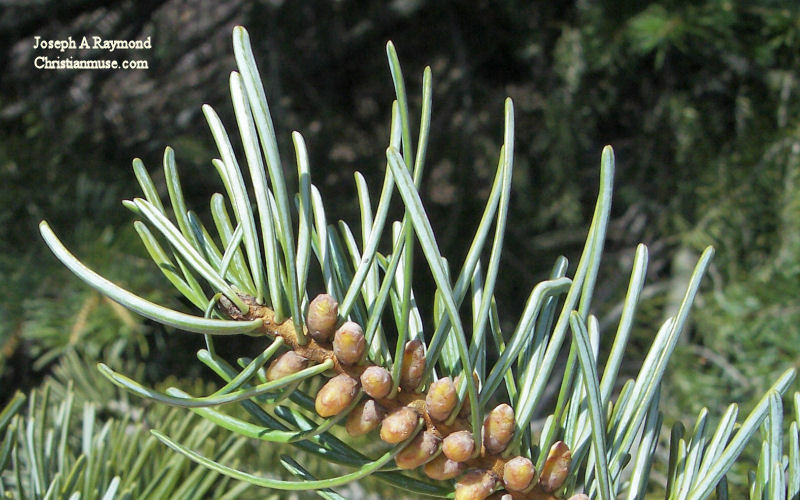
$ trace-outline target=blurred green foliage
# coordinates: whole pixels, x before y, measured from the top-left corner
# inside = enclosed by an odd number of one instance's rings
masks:
[[[148,431],[153,427],[166,428],[191,440],[197,445],[236,461],[237,457],[266,458],[266,463],[277,462],[262,453],[245,453],[248,440],[233,437],[188,412],[183,412],[128,397],[124,392],[100,383],[101,376],[81,357],[73,353],[65,356],[58,364],[53,378],[48,378],[40,388],[29,393],[27,405],[17,405],[15,398],[7,409],[5,416],[17,415],[2,422],[4,438],[0,460],[6,462],[8,473],[0,476],[0,496],[7,498],[44,498],[57,494],[63,497],[98,498],[264,498],[248,490],[248,484],[233,484],[231,480],[212,473],[166,451]],[[191,391],[204,390],[208,384],[177,382]]]

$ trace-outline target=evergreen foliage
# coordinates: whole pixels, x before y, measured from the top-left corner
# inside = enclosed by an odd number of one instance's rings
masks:
[[[217,457],[159,429],[151,434],[178,453],[218,473],[257,486],[281,490],[326,490],[370,476],[417,494],[466,499],[485,498],[499,487],[500,472],[513,456],[530,459],[541,475],[528,487],[510,491],[514,498],[567,498],[582,491],[594,498],[643,497],[659,444],[661,382],[714,251],[704,250],[674,315],[661,325],[637,376],[613,394],[647,268],[648,248],[638,246],[629,287],[608,358],[599,362],[601,327],[590,311],[609,219],[615,162],[610,146],[602,153],[599,195],[583,252],[570,279],[566,258],[557,259],[550,279],[535,286],[512,333],[503,333],[494,294],[507,221],[514,154],[514,112],[510,99],[506,101],[504,133],[494,184],[463,265],[452,277],[418,192],[425,160],[431,113],[431,71],[425,69],[418,139],[414,140],[404,80],[393,45],[386,45],[395,92],[385,179],[375,211],[364,178],[355,174],[360,211],[360,244],[347,223],[327,224],[325,203],[313,183],[304,139],[294,132],[298,186],[287,183],[264,91],[246,31],[234,29],[234,48],[239,71],[230,75],[231,94],[247,169],[241,168],[222,121],[209,105],[203,109],[222,159],[212,161],[224,185],[233,218],[221,193],[211,199],[215,231],[209,231],[186,205],[171,148],[164,152],[164,170],[171,210],[167,210],[142,162],[134,160],[134,170],[145,197],[123,202],[141,221],[134,225],[150,255],[168,280],[203,316],[190,315],[155,304],[101,277],[72,256],[44,221],[39,228],[55,256],[87,284],[131,310],[166,326],[203,334],[206,344],[197,357],[222,378],[226,385],[207,396],[193,396],[175,387],[159,392],[101,363],[99,371],[122,389],[160,403],[192,410],[208,422],[244,437],[290,444],[356,470],[318,481],[287,457],[282,463],[302,481],[288,481],[253,474]],[[783,465],[780,397],[794,380],[794,370],[787,370],[734,432],[738,407],[733,404],[712,433],[707,410],[701,411],[691,436],[684,440],[680,424],[673,427],[667,471],[666,497],[697,499],[726,494],[725,477],[754,433],[766,420],[764,449],[751,490],[752,498],[790,496],[800,472],[794,459]],[[391,372],[392,390],[379,404],[408,412],[420,420],[396,437],[381,430],[381,438],[394,446],[369,458],[331,434],[330,430],[354,409],[362,395],[355,378],[368,365],[382,366]],[[438,455],[440,439],[458,430],[468,431],[479,445],[464,464],[472,470],[453,483],[404,474]],[[307,324],[318,311],[351,323],[368,347],[349,358],[338,331],[330,349],[328,334],[310,339]],[[240,358],[238,370],[217,353],[215,335],[268,335],[275,340],[254,359]],[[457,395],[446,423],[417,403],[429,384],[443,376],[457,377]],[[284,347],[311,362],[268,379],[261,368]],[[432,305],[421,303],[412,285],[415,264],[431,274],[437,288]],[[308,285],[318,281],[339,306],[309,309]],[[542,409],[542,396],[550,380],[561,380],[555,407]],[[395,188],[403,202],[403,218],[387,225],[391,196]],[[563,373],[553,372],[569,330],[572,339]],[[249,413],[249,419],[237,418],[228,407],[236,402]],[[790,432],[790,457],[797,457],[796,423]],[[549,414],[540,428],[529,426],[535,412]],[[339,372],[319,390],[321,374]],[[497,359],[486,358],[491,339]],[[418,244],[424,260],[414,254]]]
[[[608,141],[618,152],[616,200],[592,309],[603,332],[616,327],[638,240],[651,247],[647,278],[618,379],[634,377],[660,323],[677,310],[697,254],[711,242],[718,251],[660,391],[666,429],[676,422],[692,427],[695,414],[708,407],[712,422],[734,400],[746,414],[786,367],[797,366],[796,193],[798,138],[798,7],[784,2],[612,2],[535,5],[512,2],[489,6],[478,2],[458,7],[423,0],[380,6],[382,23],[363,22],[363,5],[347,1],[301,8],[286,1],[231,8],[259,35],[256,53],[269,54],[266,82],[279,129],[291,127],[310,133],[309,163],[326,177],[315,176],[331,214],[352,221],[359,215],[358,197],[348,175],[358,160],[368,186],[381,180],[364,166],[383,161],[377,144],[389,133],[381,108],[385,69],[369,48],[391,35],[403,51],[434,64],[436,106],[431,133],[431,158],[420,192],[443,254],[460,263],[466,251],[462,235],[472,230],[489,194],[501,118],[495,107],[507,93],[517,106],[517,153],[503,263],[517,272],[504,274],[495,286],[499,319],[518,317],[524,305],[519,290],[541,279],[558,254],[578,255],[597,175],[593,155]],[[182,103],[220,102],[228,58],[214,57],[200,71],[204,85],[183,86],[198,75],[172,72],[183,53],[201,49],[196,40],[224,38],[215,24],[228,12],[217,12],[205,35],[186,30],[169,35],[162,66],[155,68],[144,108],[126,105],[144,98],[121,82],[94,74],[88,88],[92,103],[64,101],[63,78],[41,91],[25,68],[29,61],[18,46],[0,63],[11,68],[0,83],[3,135],[0,145],[0,304],[0,399],[9,400],[17,382],[27,386],[62,363],[48,363],[77,349],[91,359],[133,358],[150,351],[145,371],[131,364],[123,371],[156,386],[178,364],[189,377],[202,372],[171,357],[196,345],[123,309],[93,290],[74,287],[72,278],[31,235],[34,222],[46,216],[71,248],[102,274],[158,303],[180,307],[172,292],[159,285],[159,271],[145,261],[134,231],[122,227],[115,200],[130,193],[126,177],[108,166],[123,164],[131,155],[153,153],[152,129],[177,148],[183,171],[205,164],[212,148]],[[754,443],[728,476],[732,499],[751,494],[747,472],[765,461]],[[59,7],[59,30],[79,32],[100,18],[89,2],[67,0],[81,16],[69,21]],[[201,177],[183,176],[185,196],[204,221],[211,221]],[[168,9],[157,9],[136,24],[166,36],[176,22]],[[231,338],[219,351],[256,355],[245,339]],[[16,39],[13,9],[10,5],[0,27],[4,39]],[[657,461],[650,487],[665,488],[668,476]],[[552,408],[560,379],[553,379],[542,401]],[[415,286],[419,303],[433,304],[433,293]],[[130,19],[138,8],[125,4],[119,19]],[[601,340],[598,357],[605,360],[612,343]],[[159,172],[152,172],[162,198],[167,193]],[[114,117],[112,127],[99,126],[101,115]],[[332,470],[311,468],[318,477],[331,477]],[[224,122],[232,124],[233,113],[220,110]],[[116,96],[108,110],[100,105],[111,94]],[[280,148],[292,146],[278,130]],[[417,273],[414,283],[426,283],[425,273]],[[506,319],[502,330],[509,333],[515,325]],[[323,288],[312,278],[309,291]],[[281,54],[292,54],[289,66]]]

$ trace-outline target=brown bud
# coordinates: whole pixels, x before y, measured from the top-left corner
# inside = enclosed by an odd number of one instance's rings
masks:
[[[529,492],[523,494],[526,500],[561,500],[553,495],[544,491],[538,485]]]
[[[307,367],[308,363],[307,359],[299,355],[293,351],[288,351],[277,358],[271,363],[266,372],[267,379],[271,381],[276,380],[295,373]]]
[[[440,421],[446,420],[457,403],[457,391],[450,377],[445,377],[434,382],[430,385],[426,399],[426,409],[429,415],[433,420]]]
[[[395,460],[398,468],[406,470],[414,469],[421,466],[431,460],[439,450],[439,446],[441,443],[441,439],[431,432],[425,431],[416,436],[405,448],[396,455]]]
[[[385,410],[372,399],[368,399],[357,406],[350,413],[347,418],[346,427],[347,432],[352,436],[359,436],[365,434],[378,427],[385,415]]]
[[[442,453],[424,466],[424,473],[432,479],[439,480],[448,480],[458,476],[463,472],[465,465],[462,463],[451,460],[445,455]]]
[[[571,452],[564,442],[558,441],[552,445],[549,451],[548,456],[542,468],[539,480],[539,486],[546,492],[552,492],[561,487],[566,479],[571,461]]]
[[[465,462],[471,458],[475,450],[475,444],[472,433],[473,432],[464,430],[452,433],[445,437],[443,444],[443,453],[450,459],[456,462]]]
[[[392,380],[391,375],[387,369],[379,366],[369,366],[362,374],[360,378],[363,389],[370,397],[377,399],[385,398],[390,393],[392,386]]]
[[[397,444],[409,438],[412,434],[417,425],[419,416],[415,409],[408,407],[399,407],[394,410],[382,421],[380,435],[381,439],[386,442],[392,444]]]
[[[525,457],[518,456],[505,463],[503,473],[503,481],[507,489],[513,491],[521,491],[527,488],[530,484],[535,474],[535,468],[531,460]]]
[[[507,404],[503,403],[494,408],[489,414],[484,422],[483,429],[483,442],[486,449],[489,453],[496,454],[504,450],[514,433],[514,410]]]
[[[327,417],[339,414],[352,403],[358,391],[358,381],[346,374],[339,374],[331,379],[321,388],[316,397],[315,404],[315,408],[318,414],[323,417]]]
[[[310,303],[306,320],[306,324],[308,331],[312,338],[319,342],[324,342],[328,341],[335,331],[338,320],[338,303],[333,297],[327,294],[319,294]]]
[[[355,364],[359,361],[364,353],[366,346],[365,338],[361,326],[354,322],[348,321],[343,324],[335,333],[333,344],[333,350],[336,357],[342,364],[349,365]]]
[[[425,368],[425,356],[423,343],[420,340],[416,339],[406,343],[403,355],[400,384],[401,388],[405,391],[413,391],[420,385]]]
[[[456,484],[455,489],[455,500],[484,500],[491,494],[496,482],[496,476],[492,472],[484,470],[473,470],[461,477]]]

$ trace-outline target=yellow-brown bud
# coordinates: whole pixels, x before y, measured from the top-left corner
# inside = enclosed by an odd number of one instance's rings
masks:
[[[515,500],[515,496],[511,493],[504,490],[502,490],[494,493],[488,497],[488,500]],[[515,493],[517,496],[517,498],[523,498],[526,500],[560,500],[555,498],[541,498],[534,493]]]
[[[420,385],[426,364],[423,344],[420,340],[416,339],[406,343],[403,355],[402,362],[400,385],[404,391],[413,391]]]
[[[496,482],[496,476],[491,471],[481,470],[473,470],[461,477],[457,482],[455,488],[455,500],[484,500],[491,494]]]
[[[316,412],[323,417],[327,417],[339,414],[352,403],[358,391],[358,381],[346,374],[340,374],[330,379],[321,389],[316,396],[315,405]]]
[[[525,457],[518,456],[505,463],[503,473],[503,481],[506,488],[512,491],[521,491],[527,488],[530,484],[535,474],[535,468],[531,460]]]
[[[383,441],[392,444],[397,444],[409,438],[412,434],[418,423],[419,415],[413,408],[407,407],[399,407],[392,411],[388,416],[384,418],[381,424],[380,436]]]
[[[266,372],[267,379],[271,381],[276,380],[300,371],[308,366],[308,360],[293,351],[288,351],[277,358],[271,363]]]
[[[538,486],[536,486],[530,491],[522,494],[526,500],[561,500],[552,494],[544,491]]]
[[[483,426],[483,443],[488,453],[496,454],[502,452],[513,436],[514,430],[514,410],[507,404],[503,403],[494,408],[489,414],[486,419]]]
[[[448,480],[458,476],[462,473],[465,467],[463,463],[452,461],[445,454],[441,453],[425,465],[423,470],[426,475],[432,479],[439,480]]]
[[[432,383],[428,389],[426,400],[426,409],[429,415],[433,420],[440,421],[446,420],[457,403],[457,391],[450,377],[445,377]]]
[[[443,444],[443,453],[451,460],[458,462],[465,462],[471,458],[475,450],[475,443],[473,437],[472,432],[464,430],[452,433],[445,437]]]
[[[428,431],[424,431],[416,436],[405,448],[396,455],[395,460],[398,468],[407,470],[414,469],[421,466],[431,460],[438,451],[442,440],[433,433]]]
[[[348,416],[345,427],[349,435],[354,436],[359,436],[365,434],[378,427],[385,415],[385,410],[373,400],[370,399],[361,403],[353,409]]]
[[[515,500],[512,494],[503,490],[501,491],[497,491],[489,496],[487,500]],[[529,499],[531,500],[541,500],[537,498]],[[528,496],[523,497],[528,500]]]
[[[306,324],[308,331],[312,338],[319,342],[325,342],[329,340],[336,330],[336,325],[338,321],[338,303],[333,297],[327,294],[319,294],[310,303],[306,320]]]
[[[364,353],[366,347],[366,343],[363,331],[360,325],[351,321],[347,321],[335,333],[333,344],[333,350],[336,357],[343,365],[351,365],[357,363],[361,358]]]
[[[360,380],[365,393],[371,397],[377,399],[385,398],[390,392],[392,388],[392,380],[390,372],[383,367],[375,366],[369,366],[361,375]]]
[[[546,492],[553,492],[563,485],[568,473],[571,461],[571,452],[566,444],[562,441],[558,441],[552,445],[549,451],[548,456],[542,468],[539,480],[539,486]]]

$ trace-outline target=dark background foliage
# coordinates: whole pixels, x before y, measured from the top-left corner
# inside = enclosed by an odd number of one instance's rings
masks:
[[[623,296],[636,242],[650,245],[649,281],[631,350],[646,349],[658,325],[676,305],[698,252],[709,243],[717,248],[715,263],[693,315],[694,323],[672,366],[671,385],[662,392],[670,418],[683,418],[705,405],[715,410],[733,400],[747,405],[787,366],[798,365],[800,244],[800,88],[797,71],[800,54],[800,6],[784,1],[524,2],[396,0],[392,2],[318,1],[313,2],[176,0],[123,1],[110,4],[89,0],[19,2],[4,0],[0,16],[0,343],[0,401],[9,397],[13,389],[33,387],[63,351],[79,350],[95,358],[113,353],[135,358],[147,356],[149,376],[157,380],[181,365],[179,355],[200,345],[198,339],[170,335],[112,305],[78,283],[46,251],[35,226],[44,217],[79,255],[104,273],[162,303],[176,300],[146,261],[118,199],[138,195],[129,161],[140,156],[159,183],[162,148],[173,145],[190,206],[202,214],[210,194],[220,189],[208,161],[216,155],[199,106],[210,102],[228,124],[233,123],[226,81],[234,65],[230,40],[232,26],[242,24],[249,28],[267,90],[285,162],[292,166],[289,131],[300,130],[307,139],[314,177],[334,217],[353,221],[357,211],[352,173],[358,169],[375,189],[383,175],[392,89],[384,54],[385,41],[395,41],[413,103],[418,104],[423,66],[432,66],[434,86],[433,123],[423,195],[444,253],[458,263],[486,198],[501,140],[503,97],[515,100],[517,132],[512,210],[498,303],[506,318],[516,317],[531,286],[544,277],[559,253],[576,261],[594,204],[602,145],[613,144],[617,158],[615,203],[595,310],[606,333],[614,330],[616,306]],[[98,35],[108,39],[152,39],[153,49],[144,52],[122,51],[112,57],[148,59],[148,71],[43,71],[33,67],[33,36],[49,39]],[[108,52],[79,52],[82,58],[108,57]]]

